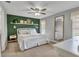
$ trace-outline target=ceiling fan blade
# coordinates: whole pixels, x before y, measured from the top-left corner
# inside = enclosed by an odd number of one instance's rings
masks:
[[[30,9],[34,10],[36,9],[32,8]]]
[[[30,8],[34,11],[39,11],[41,9],[37,8]]]
[[[10,1],[6,1],[4,2],[11,3],[11,1]]]
[[[40,14],[46,15],[46,13],[42,13]]]
[[[40,10],[42,11],[46,11],[48,9],[45,8],[43,9]]]

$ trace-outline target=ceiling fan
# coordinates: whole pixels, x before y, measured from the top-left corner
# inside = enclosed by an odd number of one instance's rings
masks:
[[[41,8],[43,9],[37,8],[30,8],[30,11],[27,11],[28,14],[32,14],[32,13],[36,15],[34,16],[38,16],[42,14],[42,15],[46,15],[45,11],[48,9],[44,8]]]
[[[34,8],[31,7],[30,9],[23,10],[21,11],[25,11],[29,14],[34,14],[35,16],[46,15],[46,12],[44,12],[48,9],[44,8],[36,8],[38,7]],[[7,3],[11,3],[11,1],[4,1]]]

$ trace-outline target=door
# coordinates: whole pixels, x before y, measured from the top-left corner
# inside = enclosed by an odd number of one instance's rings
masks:
[[[54,26],[55,30],[55,40],[60,40],[64,39],[64,16],[58,16],[60,17],[56,17],[55,20],[55,28]]]

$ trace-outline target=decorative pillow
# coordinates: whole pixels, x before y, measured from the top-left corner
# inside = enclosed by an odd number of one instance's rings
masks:
[[[36,32],[36,29],[32,29],[31,31],[31,35],[35,35],[39,33]]]
[[[21,30],[20,29],[19,34],[31,34],[30,31],[25,30]]]
[[[18,30],[18,34],[24,34],[27,35],[25,34],[32,35],[37,35],[38,34],[35,28],[23,28]]]

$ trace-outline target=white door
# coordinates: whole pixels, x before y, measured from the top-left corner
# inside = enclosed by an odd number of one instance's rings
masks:
[[[55,40],[60,40],[64,38],[63,36],[65,35],[63,35],[64,31],[63,33],[64,28],[62,27],[64,27],[63,16],[59,16],[61,17],[56,17],[55,22]]]

